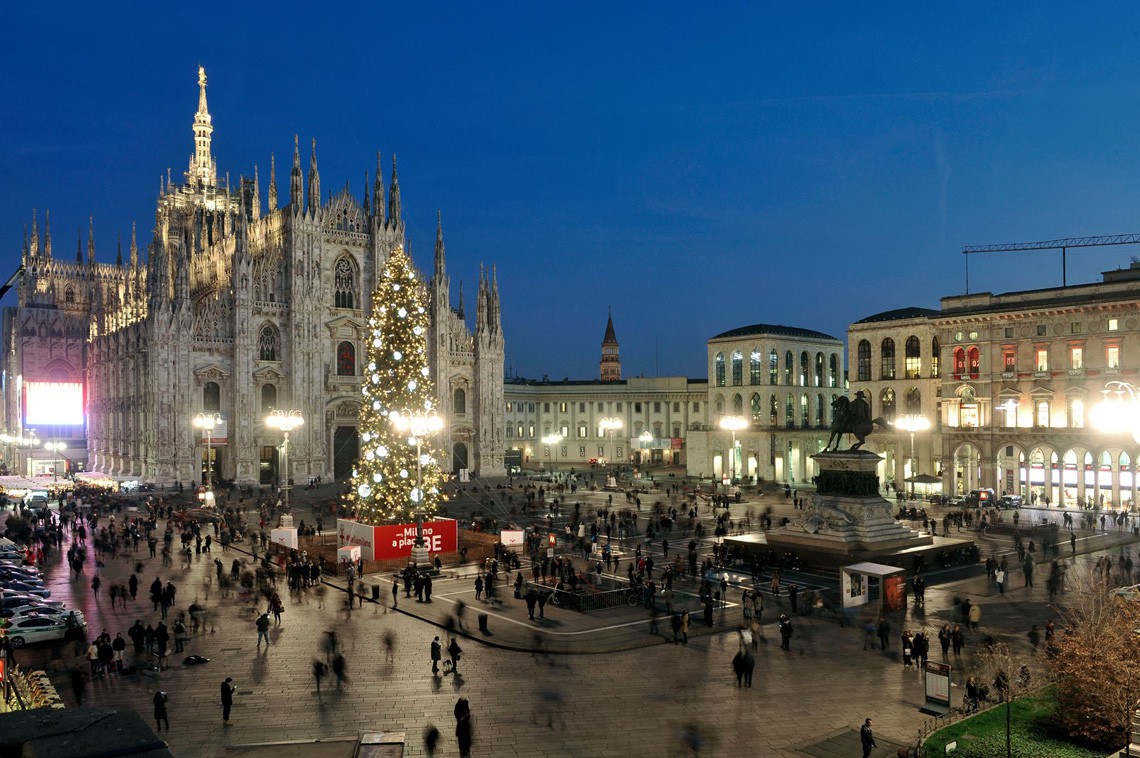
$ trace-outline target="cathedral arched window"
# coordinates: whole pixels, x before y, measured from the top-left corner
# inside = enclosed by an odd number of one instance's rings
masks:
[[[275,385],[271,384],[264,384],[261,389],[261,413],[268,413],[274,409],[277,403],[277,389]]]
[[[220,411],[221,407],[220,398],[220,386],[215,382],[207,382],[203,387],[203,407],[204,411]]]
[[[342,257],[336,262],[334,274],[334,286],[335,290],[334,301],[335,308],[351,309],[355,307],[356,297],[356,269],[350,258]]]
[[[262,328],[259,338],[259,356],[261,361],[278,361],[278,352],[277,335],[272,326],[267,325]]]
[[[343,341],[338,344],[336,357],[337,375],[344,376],[355,376],[356,361],[355,348],[353,343],[349,341]]]
[[[457,388],[453,394],[453,412],[457,414],[466,414],[466,394],[464,388]]]
[[[64,303],[71,304],[75,302],[75,294],[73,288],[69,286],[66,289],[64,295]]]

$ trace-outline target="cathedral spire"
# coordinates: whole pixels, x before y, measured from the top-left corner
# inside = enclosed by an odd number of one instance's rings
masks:
[[[268,191],[268,208],[269,212],[276,210],[278,200],[275,173],[275,155],[271,153],[270,175]]]
[[[89,216],[89,230],[87,252],[88,265],[94,266],[95,260],[95,246],[93,224],[93,216]]]
[[[213,187],[216,183],[216,168],[211,152],[212,119],[208,111],[206,93],[206,75],[204,67],[199,66],[198,71],[199,97],[198,109],[194,118],[193,129],[195,137],[195,152],[190,162],[188,180],[190,184],[200,187]]]
[[[78,265],[82,265],[83,261],[82,248],[83,250],[82,239],[82,230],[80,226],[77,230],[77,240],[76,263]]]
[[[290,178],[290,203],[294,213],[298,213],[303,210],[304,204],[302,181],[302,175],[299,151],[299,135],[295,134],[295,147]]]
[[[395,224],[400,224],[402,213],[398,180],[396,160],[396,156],[392,155],[392,161],[393,165],[392,174],[390,185],[390,194],[388,208],[388,218]]]
[[[366,216],[370,214],[371,210],[370,201],[370,193],[368,179],[368,171],[365,169],[364,176],[364,180],[363,189],[364,193],[363,202],[363,208]]]
[[[30,250],[30,257],[34,258],[38,257],[40,245],[39,242],[39,235],[37,215],[37,210],[33,208],[33,216],[31,237]]]
[[[499,293],[497,278],[497,265],[493,263],[492,268],[491,309],[491,315],[490,324],[493,330],[497,331],[501,330],[501,319]]]
[[[375,213],[381,223],[383,223],[386,217],[385,189],[382,177],[381,156],[380,150],[376,152],[377,164],[373,192],[373,197]]]
[[[308,178],[308,196],[310,209],[315,210],[319,208],[321,203],[320,196],[320,183],[316,152],[316,139],[312,138],[312,148]]]
[[[435,277],[443,277],[445,273],[445,248],[443,236],[441,211],[437,210],[437,234],[435,246]]]
[[[138,255],[137,238],[136,225],[134,221],[132,221],[132,226],[130,248],[130,264],[132,268],[138,267]]]
[[[28,227],[25,222],[24,229],[23,239],[22,254],[22,259],[26,262],[29,255]]]
[[[52,254],[52,245],[50,221],[50,208],[45,211],[45,225],[44,248],[44,257],[50,260]]]
[[[460,279],[458,290],[458,303],[457,314],[460,320],[465,320],[465,315],[463,291],[463,283]]]
[[[121,267],[123,263],[122,252],[122,244],[121,231],[118,235],[117,247],[116,264],[117,267]]]
[[[256,219],[260,217],[260,189],[258,167],[255,163],[255,170],[252,188],[252,194],[249,212],[252,218]]]

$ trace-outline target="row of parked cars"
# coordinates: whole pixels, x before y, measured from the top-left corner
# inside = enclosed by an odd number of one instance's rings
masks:
[[[68,609],[63,602],[51,599],[51,591],[45,585],[39,568],[25,564],[24,551],[11,543],[0,544],[0,635],[15,649],[30,644],[63,640],[72,635],[86,636],[87,624],[81,611]]]

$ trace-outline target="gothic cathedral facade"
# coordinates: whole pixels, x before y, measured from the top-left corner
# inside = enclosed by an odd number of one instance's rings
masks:
[[[5,407],[10,427],[26,418],[27,399],[17,395],[28,382],[86,382],[86,427],[37,430],[40,436],[85,437],[88,469],[158,483],[202,480],[209,465],[215,480],[270,485],[282,479],[281,433],[264,423],[271,410],[298,410],[306,422],[289,436],[288,477],[301,482],[316,476],[339,479],[349,475],[358,450],[357,422],[371,293],[389,253],[406,242],[395,159],[387,188],[381,176],[379,154],[373,187],[360,200],[345,187],[322,201],[315,140],[305,178],[296,138],[287,204],[279,206],[272,158],[264,213],[257,170],[234,188],[219,179],[211,151],[212,119],[207,108],[205,71],[199,68],[199,102],[194,121],[195,148],[183,184],[172,181],[169,169],[161,184],[147,261],[141,261],[133,231],[127,262],[120,247],[116,263],[96,262],[93,229],[89,231],[86,262],[80,248],[74,264],[52,256],[49,219],[42,246],[35,220],[30,243],[25,235],[19,305],[4,314],[8,377]],[[504,474],[504,347],[496,273],[480,271],[474,332],[466,324],[461,292],[457,309],[451,306],[441,223],[437,231],[433,275],[423,283],[433,318],[427,353],[446,425],[436,441],[445,470],[469,469],[485,475]],[[207,434],[193,424],[199,413],[219,423]]]

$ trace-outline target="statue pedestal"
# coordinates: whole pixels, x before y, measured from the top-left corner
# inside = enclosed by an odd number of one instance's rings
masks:
[[[430,552],[427,547],[422,545],[412,547],[410,561],[418,570],[425,570],[435,568],[430,559]]]
[[[933,543],[933,537],[910,529],[895,520],[891,503],[880,495],[880,485],[876,471],[881,456],[869,451],[857,450],[840,452],[823,452],[813,456],[821,469],[817,479],[817,492],[813,493],[800,520],[768,534],[767,541],[773,548],[796,551],[804,550],[860,559],[866,559],[888,555]]]
[[[280,518],[278,527],[271,530],[270,538],[273,543],[281,545],[286,548],[291,549],[297,549],[299,546],[298,531],[293,525],[292,515],[286,512]]]

